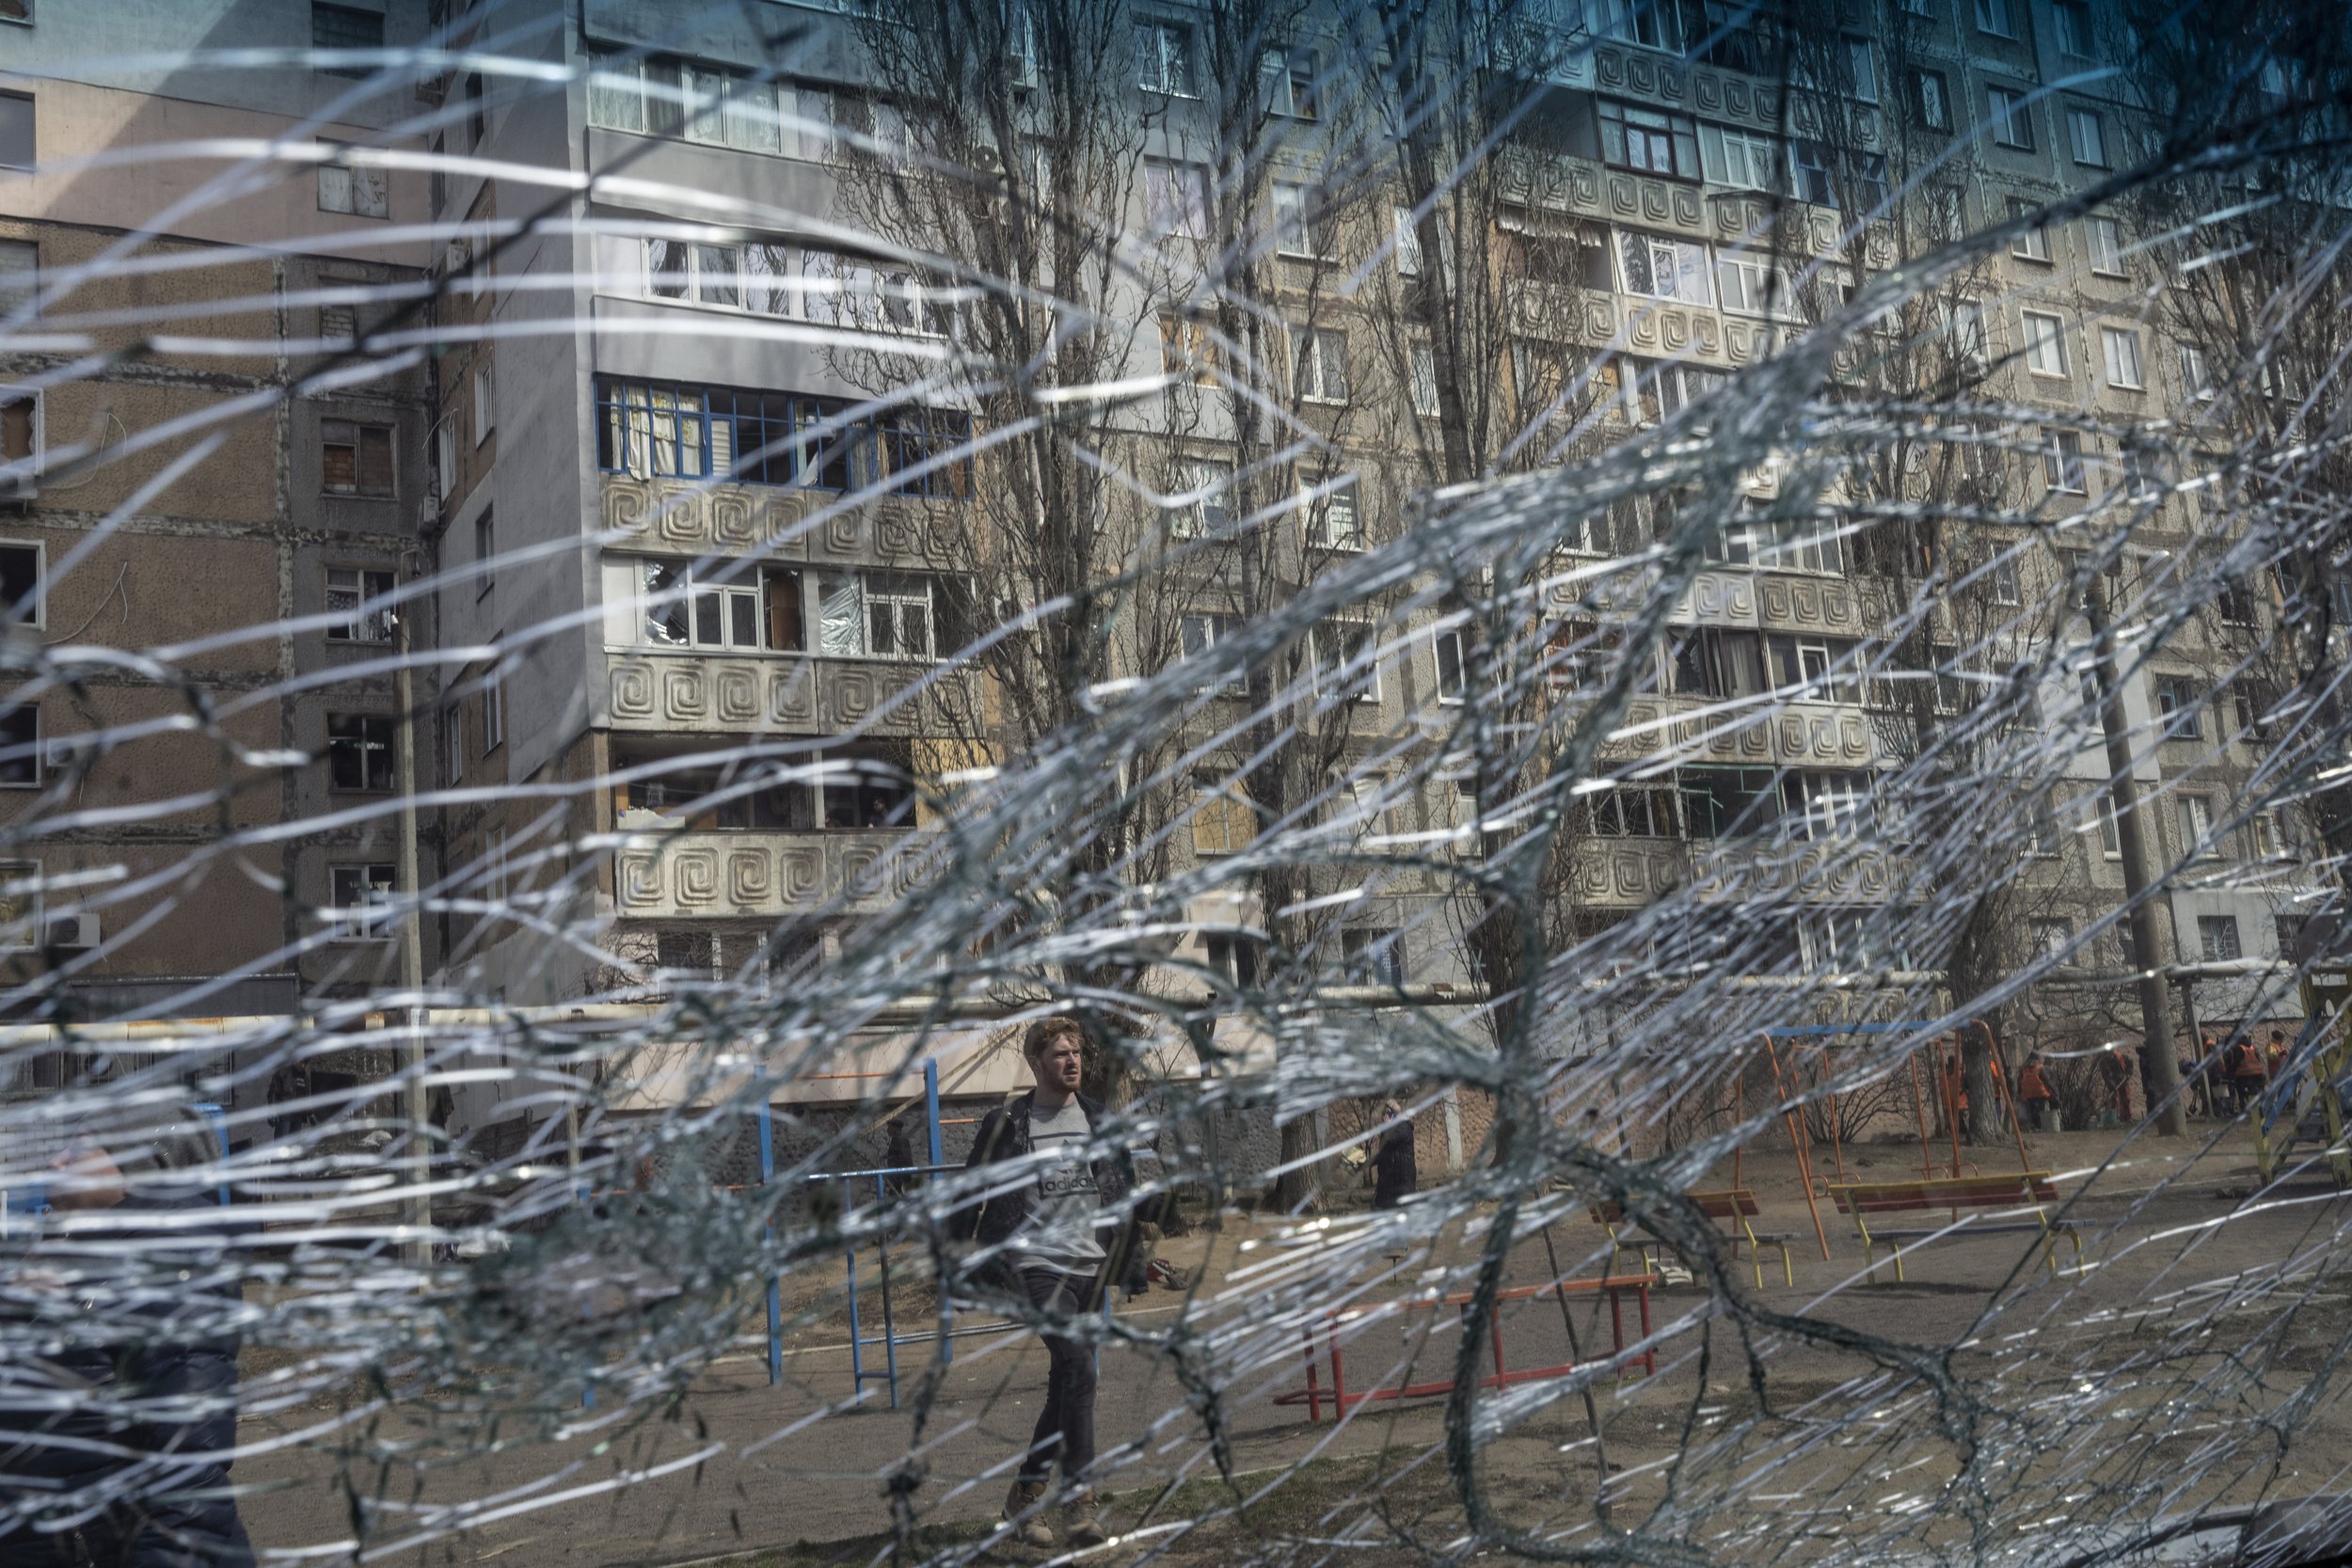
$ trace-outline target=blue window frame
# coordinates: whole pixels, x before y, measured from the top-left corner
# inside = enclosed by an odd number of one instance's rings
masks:
[[[685,386],[606,377],[597,386],[599,468],[642,478],[727,479],[736,483],[791,485],[840,492],[882,483],[894,494],[945,499],[968,496],[970,417],[962,412],[914,407],[888,410],[873,420],[849,420],[846,400],[755,389]]]

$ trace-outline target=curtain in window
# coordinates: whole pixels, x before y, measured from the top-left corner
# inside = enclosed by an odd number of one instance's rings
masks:
[[[820,577],[818,580],[818,652],[833,656],[862,656],[866,651],[865,628],[866,610],[862,578],[852,574]]]

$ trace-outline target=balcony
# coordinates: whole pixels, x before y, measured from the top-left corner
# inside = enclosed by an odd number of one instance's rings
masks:
[[[979,722],[978,673],[910,660],[771,654],[630,650],[608,652],[609,720],[612,731],[628,733],[731,733],[750,729],[809,735],[954,736],[967,733]]]
[[[838,898],[850,912],[867,913],[882,911],[921,884],[924,855],[903,831],[802,832],[711,832],[627,835],[614,854],[615,912],[625,918],[767,917],[811,911]]]
[[[641,480],[618,473],[600,473],[600,524],[631,550],[654,549],[691,554],[758,551],[778,563],[806,562],[942,568],[970,564],[962,508],[894,495],[836,510],[812,525],[808,519],[840,501],[834,492],[692,480]]]

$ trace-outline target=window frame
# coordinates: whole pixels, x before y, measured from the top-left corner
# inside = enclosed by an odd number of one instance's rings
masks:
[[[1138,69],[1136,89],[1173,99],[1187,100],[1199,98],[1199,88],[1194,74],[1194,28],[1188,21],[1163,15],[1149,15],[1133,20],[1136,64],[1141,65],[1146,34],[1154,36],[1152,79],[1145,80]]]
[[[18,162],[8,159],[5,143],[0,143],[0,168],[31,171],[39,167],[39,116],[37,96],[33,93],[11,90],[0,90],[0,102],[21,102],[24,106],[24,122],[26,129],[24,162]]]
[[[2047,265],[2054,263],[2049,230],[2045,224],[2034,224],[2019,231],[2010,244],[2009,254],[2015,258]],[[2037,209],[2038,204],[2026,198],[2013,196],[2008,198],[2009,218],[2013,221]]]
[[[1702,242],[1630,228],[1616,228],[1618,279],[1622,293],[1644,298],[1709,309],[1715,306],[1711,247]],[[1676,280],[1676,293],[1659,293],[1636,287],[1633,278],[1633,249],[1636,245],[1645,248],[1644,263],[1656,283],[1661,251],[1674,248],[1674,261],[1667,274]],[[1698,278],[1704,297],[1693,299],[1679,292],[1679,283],[1686,276]],[[1695,254],[1695,268],[1686,267],[1678,249],[1685,248]]]
[[[2026,89],[1988,83],[1986,87],[1987,102],[1987,120],[1994,145],[2008,150],[2034,152],[2039,150],[2032,120],[2031,95]]]
[[[2138,391],[2145,391],[2145,366],[2141,354],[2139,334],[2137,329],[2102,323],[2100,326],[2106,384],[2112,388]],[[2129,379],[2119,379],[2120,359],[2119,344],[2128,358]]]
[[[1272,182],[1275,255],[1284,259],[1322,262],[1335,260],[1339,251],[1339,216],[1336,205],[1326,200],[1321,185],[1312,182],[1279,179]]]
[[[496,432],[495,385],[494,362],[485,355],[471,367],[469,379],[471,402],[473,443],[477,450]]]
[[[1350,372],[1348,334],[1345,328],[1327,326],[1304,326],[1289,324],[1294,393],[1303,403],[1343,407],[1350,402]],[[1338,372],[1336,391],[1332,385],[1329,347],[1335,342],[1337,347]]]
[[[1213,651],[1216,645],[1236,634],[1241,625],[1241,616],[1230,611],[1191,608],[1178,614],[1179,663],[1200,657]],[[1240,696],[1246,694],[1246,683],[1242,675],[1236,674],[1220,684],[1200,686],[1197,689],[1203,693],[1223,696]]]
[[[328,791],[333,794],[388,795],[397,792],[397,719],[395,715],[363,712],[330,712],[325,716],[326,744],[319,758],[326,766]],[[344,783],[340,776],[346,756],[352,759],[359,783]],[[373,783],[380,766],[381,784]],[[338,735],[339,726],[346,727],[348,733]]]
[[[2093,214],[2084,217],[2085,245],[2092,274],[2099,277],[2127,277],[2131,275],[2123,259],[2123,242],[2120,221],[2112,217]]]
[[[2018,37],[2016,15],[2011,8],[2011,0],[1975,0],[1974,14],[1977,30],[1990,36],[2014,41]]]
[[[1910,108],[1922,129],[1948,135],[1954,127],[1948,75],[1945,71],[1927,67],[1911,67],[1908,72],[1910,80]],[[1932,103],[1927,89],[1931,82],[1934,89]]]
[[[2077,166],[2104,170],[2111,167],[2105,118],[2096,110],[2068,103],[2064,109],[2070,157]]]
[[[1372,622],[1327,618],[1308,628],[1308,662],[1318,694],[1329,685],[1358,702],[1378,705],[1383,695],[1378,627]],[[1326,637],[1340,641],[1335,657],[1326,658]],[[1352,653],[1347,645],[1351,641],[1357,645]]]
[[[384,49],[386,14],[325,0],[311,0],[311,47],[315,49]],[[322,24],[339,20],[342,23],[374,24],[372,29],[360,25],[358,42],[321,38]],[[365,80],[376,68],[364,65],[319,65],[312,68],[320,73]]]
[[[1604,166],[1682,182],[1699,182],[1705,178],[1696,119],[1685,113],[1658,109],[1607,96],[1595,99],[1595,120]],[[1662,148],[1666,167],[1647,160]],[[1634,156],[1637,133],[1643,151],[1641,158]]]
[[[2199,950],[2204,962],[2222,962],[2238,961],[2244,958],[2243,932],[2235,913],[2198,914]],[[2213,937],[2226,933],[2226,944],[2232,951],[2226,954],[2217,954],[2215,949],[2221,944],[2214,942]]]
[[[329,564],[323,568],[324,609],[330,615],[338,610],[333,597],[340,591],[355,595],[351,604],[353,618],[339,625],[329,625],[323,635],[327,641],[357,645],[388,645],[396,640],[393,619],[398,610],[388,607],[362,617],[358,612],[362,606],[398,591],[398,573],[393,569]],[[369,623],[381,623],[381,635],[365,635]],[[337,585],[338,575],[355,579],[346,585]]]
[[[2190,677],[2179,675],[2159,675],[2153,678],[2153,692],[2161,732],[2158,738],[2163,742],[2180,741],[2201,742],[2203,738],[2202,710],[2205,701],[2195,689]],[[2207,821],[2210,826],[2211,797],[2201,797],[2206,800]],[[2185,793],[2181,798],[2186,801],[2190,794]]]
[[[0,790],[40,790],[46,784],[47,760],[46,732],[40,703],[36,702],[0,705],[0,726],[12,722],[18,714],[29,715],[29,737],[21,741],[0,729],[0,747],[13,751],[21,745],[25,749],[22,758],[12,757],[0,762]],[[25,769],[25,777],[8,778],[6,771],[18,767]]]
[[[316,211],[332,215],[345,215],[375,221],[389,221],[389,179],[388,169],[356,165],[329,156],[321,158],[316,170]],[[323,137],[315,143],[321,148],[348,149],[356,145]],[[330,188],[340,182],[346,205],[330,204]],[[363,191],[372,194],[373,200],[363,200]]]
[[[1460,627],[1433,628],[1431,636],[1435,675],[1433,689],[1438,705],[1461,705],[1467,701],[1468,656],[1469,643]],[[1454,650],[1454,673],[1452,681],[1448,682],[1446,650],[1450,643]]]
[[[1706,182],[1735,189],[1770,193],[1782,189],[1786,179],[1783,139],[1768,131],[1702,120],[1697,123],[1701,173]],[[1742,172],[1734,173],[1732,152],[1736,145]]]
[[[2020,313],[2025,362],[2030,374],[2042,378],[2063,380],[2071,377],[2071,363],[2065,347],[2065,318],[2058,313],[2023,309]],[[2051,352],[2047,356],[2051,369],[2042,363],[2045,347]],[[2048,323],[2047,331],[2040,330],[2036,324]]]
[[[0,499],[32,499],[38,496],[46,461],[45,388],[21,385],[0,384],[0,442],[5,440],[5,410],[19,404],[29,404],[26,455],[20,459],[8,458],[4,444],[0,444]]]
[[[2060,428],[2050,432],[2042,451],[2045,486],[2051,492],[2088,496],[2088,463],[2083,450],[2080,432]]]
[[[332,940],[343,942],[373,942],[386,940],[395,934],[393,919],[389,911],[392,895],[399,892],[396,863],[389,862],[335,862],[328,866],[328,901],[324,914],[333,928]],[[362,879],[358,889],[361,894],[359,901],[347,904],[341,901],[337,880],[346,872],[358,872]],[[385,897],[372,899],[365,895],[367,891],[380,888]],[[386,912],[371,915],[365,911],[380,909]]]
[[[320,420],[321,495],[342,499],[398,499],[397,428],[392,425],[348,419],[332,418]],[[352,480],[350,486],[339,488],[331,483],[326,455],[328,449],[341,446],[350,449]],[[366,484],[368,436],[380,436],[386,478],[380,488]],[[348,440],[338,441],[335,433],[339,427],[351,433]]]

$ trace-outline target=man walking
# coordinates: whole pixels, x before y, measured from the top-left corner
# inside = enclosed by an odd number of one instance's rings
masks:
[[[21,1523],[0,1529],[0,1563],[102,1568],[251,1568],[255,1557],[235,1508],[228,1469],[236,1445],[238,1246],[227,1225],[195,1223],[218,1204],[218,1183],[202,1176],[218,1153],[208,1128],[191,1113],[165,1112],[107,1128],[79,1127],[49,1164],[47,1196],[53,1217],[30,1252],[0,1266],[21,1288],[5,1308],[54,1335],[51,1345],[10,1370],[0,1395],[0,1500]],[[41,1518],[45,1499],[58,1519]]]
[[[1136,1240],[1133,1216],[1122,1212],[1134,1185],[1133,1167],[1123,1150],[1095,1151],[1092,1147],[1107,1114],[1101,1103],[1078,1092],[1084,1068],[1084,1037],[1074,1019],[1055,1017],[1036,1021],[1024,1035],[1023,1052],[1036,1085],[985,1115],[978,1128],[966,1169],[1002,1162],[1023,1161],[1028,1173],[989,1192],[981,1203],[958,1214],[958,1227],[977,1244],[977,1280],[1012,1292],[1051,1323],[1074,1321],[1096,1310],[1109,1283],[1140,1292],[1147,1259]],[[1103,1544],[1087,1474],[1095,1458],[1095,1358],[1086,1339],[1048,1329],[1041,1335],[1050,1356],[1045,1401],[1002,1514],[1024,1544],[1082,1546]],[[1041,1517],[1057,1461],[1062,1478],[1062,1528],[1058,1537]]]

